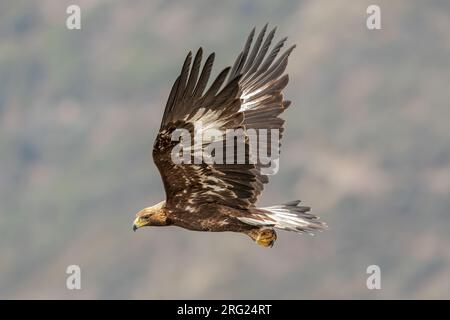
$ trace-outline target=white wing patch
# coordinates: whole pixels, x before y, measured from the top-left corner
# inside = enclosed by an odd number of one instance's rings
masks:
[[[265,98],[271,95],[265,95],[257,100],[251,101],[253,97],[269,87],[272,83],[270,81],[269,83],[254,90],[248,89],[244,89],[240,97],[242,101],[242,103],[240,107],[239,112],[241,112],[256,108],[261,106],[261,101]]]

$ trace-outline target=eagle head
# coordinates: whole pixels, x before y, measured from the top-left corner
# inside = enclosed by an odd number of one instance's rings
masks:
[[[167,216],[165,210],[165,200],[153,206],[149,207],[143,209],[136,214],[136,218],[133,223],[133,231],[136,231],[138,228],[146,226],[164,226],[168,225]]]

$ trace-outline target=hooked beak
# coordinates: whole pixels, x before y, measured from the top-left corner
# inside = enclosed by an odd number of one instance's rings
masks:
[[[136,217],[136,218],[133,223],[133,231],[135,231],[139,228],[145,225],[145,221],[142,219],[139,218],[141,217]]]

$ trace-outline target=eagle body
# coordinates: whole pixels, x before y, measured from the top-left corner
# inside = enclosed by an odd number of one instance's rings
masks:
[[[284,100],[282,92],[288,82],[288,75],[284,74],[293,46],[279,54],[287,38],[283,38],[271,48],[276,29],[271,30],[266,36],[267,24],[254,40],[255,28],[251,33],[232,67],[225,68],[207,88],[214,60],[214,53],[209,55],[202,67],[203,49],[199,49],[194,57],[189,52],[169,95],[158,134],[153,147],[153,159],[160,173],[166,193],[166,200],[142,210],[138,213],[133,225],[133,230],[145,226],[167,226],[172,225],[195,231],[223,232],[228,231],[246,234],[257,243],[265,247],[272,246],[277,238],[274,228],[301,233],[325,229],[326,225],[310,212],[309,207],[299,205],[300,201],[294,201],[281,205],[259,208],[255,204],[269,178],[278,168],[280,140],[282,136],[284,120],[278,116],[290,106],[290,101]],[[270,147],[270,163],[261,159],[262,151]]]
[[[176,226],[195,231],[202,231],[221,232],[225,231],[240,232],[245,232],[254,228],[255,227],[244,223],[237,218],[248,214],[247,212],[243,212],[239,209],[233,208],[218,204],[206,203],[201,205],[193,212],[188,210],[184,211],[175,210],[171,212],[169,210],[169,218],[173,223]]]

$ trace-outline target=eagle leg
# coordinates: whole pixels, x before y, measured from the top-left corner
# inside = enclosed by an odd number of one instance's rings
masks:
[[[277,238],[277,235],[274,229],[268,228],[255,228],[250,230],[247,234],[258,244],[265,247],[272,247],[275,242]]]

